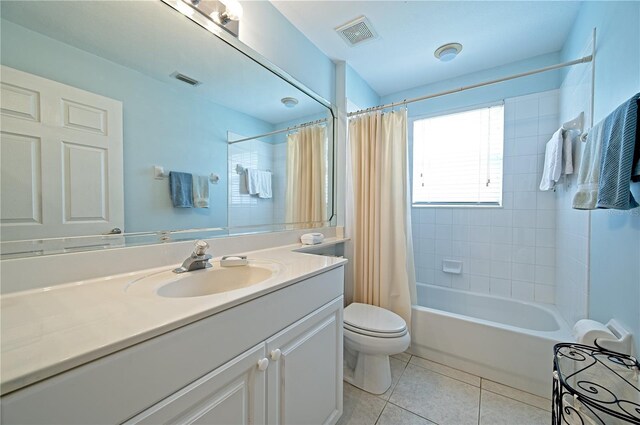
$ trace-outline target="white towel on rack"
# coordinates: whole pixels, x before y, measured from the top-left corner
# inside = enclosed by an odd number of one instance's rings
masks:
[[[256,195],[261,198],[271,198],[272,194],[271,173],[267,171],[263,171],[255,169],[246,169],[246,176],[247,190],[250,195]]]
[[[592,127],[588,134],[586,144],[583,150],[577,180],[577,191],[573,199],[573,208],[587,210],[596,209],[600,176],[600,164],[602,152],[603,123],[601,122]]]
[[[539,188],[543,191],[547,191],[553,189],[559,180],[562,173],[562,165],[563,167],[562,157],[564,141],[562,129],[558,129],[552,136],[546,145],[544,167],[542,177]]]
[[[193,206],[196,208],[209,208],[209,177],[207,176],[193,175]]]

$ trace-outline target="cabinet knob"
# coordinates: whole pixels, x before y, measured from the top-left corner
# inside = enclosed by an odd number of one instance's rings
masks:
[[[265,371],[267,368],[269,364],[269,360],[267,358],[263,358],[258,361],[258,369],[261,371]]]
[[[280,349],[276,349],[272,351],[271,352],[270,356],[273,361],[277,361],[280,359],[281,355],[282,354]]]

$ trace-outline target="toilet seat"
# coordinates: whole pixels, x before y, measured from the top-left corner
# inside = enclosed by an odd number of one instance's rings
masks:
[[[405,321],[398,315],[392,312],[376,306],[359,303],[353,303],[344,309],[344,328],[358,334],[382,338],[396,338],[401,337],[407,334],[407,329]]]

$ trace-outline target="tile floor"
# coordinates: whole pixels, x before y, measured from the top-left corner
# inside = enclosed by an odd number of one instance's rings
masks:
[[[424,359],[405,353],[391,357],[392,384],[390,389],[382,395],[373,395],[344,382],[344,412],[337,425],[548,425],[551,421],[551,404],[550,400],[509,387]]]

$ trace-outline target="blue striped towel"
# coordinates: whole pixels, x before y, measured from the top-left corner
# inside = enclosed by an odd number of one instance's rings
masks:
[[[604,120],[603,125],[602,154],[600,160],[600,176],[598,188],[597,208],[604,208],[626,210],[639,206],[630,190],[633,163],[636,144],[636,132],[638,121],[638,99],[640,99],[640,92],[621,105]]]

